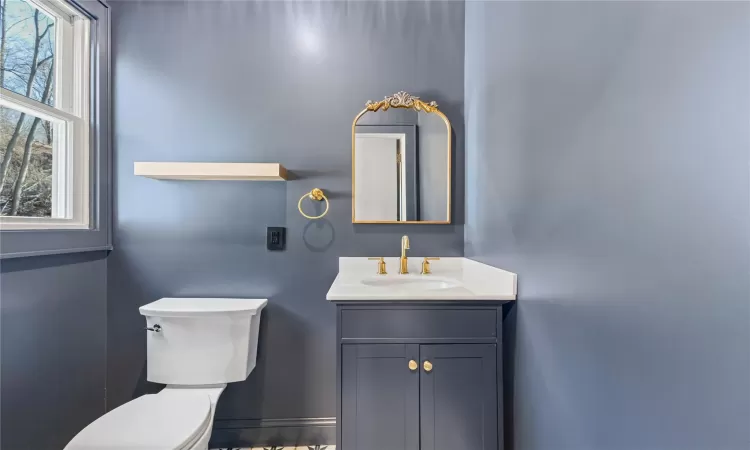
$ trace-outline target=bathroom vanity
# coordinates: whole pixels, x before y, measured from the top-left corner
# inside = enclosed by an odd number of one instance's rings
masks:
[[[405,263],[409,274],[400,274],[400,258],[384,258],[383,263],[394,271],[379,275],[379,263],[362,258],[340,258],[340,271],[326,298],[337,305],[337,375],[338,381],[337,442],[341,450],[426,450],[449,449],[494,450],[502,448],[501,336],[502,322],[501,305],[516,298],[516,275],[466,258],[447,258],[433,262],[430,274],[421,274],[423,258],[411,258]]]
[[[516,299],[516,275],[466,258],[407,258],[409,236],[401,237],[401,258],[339,258],[339,272],[326,297],[337,305],[337,450],[499,450],[502,446],[502,305]],[[352,222],[374,224],[451,224],[451,124],[434,101],[426,101],[402,91],[376,102],[368,102],[352,123]]]

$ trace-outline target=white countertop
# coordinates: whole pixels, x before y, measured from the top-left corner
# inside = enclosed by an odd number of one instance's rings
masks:
[[[515,300],[517,275],[473,260],[461,257],[450,257],[431,262],[432,275],[420,275],[423,257],[409,256],[408,261],[409,275],[398,275],[399,257],[385,258],[388,275],[376,275],[378,262],[361,257],[339,257],[339,272],[326,297],[330,301],[385,300]]]

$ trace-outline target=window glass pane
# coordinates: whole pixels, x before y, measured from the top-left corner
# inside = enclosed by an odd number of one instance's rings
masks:
[[[2,65],[0,85],[9,90],[49,105],[54,103],[54,86],[55,18],[46,14],[23,0],[4,0],[4,7],[1,12],[2,22],[0,41],[2,57]]]
[[[5,216],[40,217],[51,217],[53,197],[53,149],[57,127],[51,122],[4,107],[0,107],[0,185],[0,215]]]

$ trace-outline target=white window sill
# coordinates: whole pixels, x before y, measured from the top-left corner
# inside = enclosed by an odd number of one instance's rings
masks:
[[[84,248],[74,248],[68,249],[48,250],[25,252],[23,252],[0,254],[0,260],[28,257],[68,254],[101,251],[112,251],[114,246],[108,245],[106,246]]]
[[[3,217],[0,221],[0,231],[32,231],[77,230],[86,230],[90,229],[89,224],[65,219],[48,219],[34,220],[30,218],[13,218]]]

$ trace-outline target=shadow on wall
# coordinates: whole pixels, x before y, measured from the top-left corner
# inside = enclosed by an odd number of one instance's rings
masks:
[[[331,222],[324,218],[312,221],[311,221],[303,228],[302,239],[307,249],[313,252],[326,252],[335,242],[336,235],[335,230]]]

